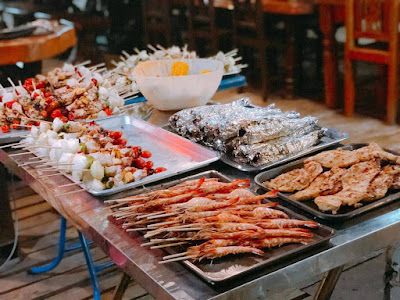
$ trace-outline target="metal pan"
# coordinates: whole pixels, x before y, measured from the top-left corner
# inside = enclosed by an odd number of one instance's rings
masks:
[[[312,147],[303,151],[293,154],[272,162],[259,166],[253,166],[249,164],[236,161],[232,155],[223,153],[220,153],[221,161],[241,171],[248,172],[259,172],[263,170],[272,168],[277,166],[283,164],[287,163],[296,159],[327,148],[336,145],[350,137],[349,134],[339,130],[331,128],[326,128],[325,134],[320,140],[319,144]],[[172,127],[167,124],[161,127],[173,133],[177,134]],[[214,150],[214,151],[219,153],[218,151]],[[214,105],[213,103],[210,104]]]
[[[151,151],[152,155],[152,160],[156,167],[161,166],[167,168],[167,171],[146,177],[138,181],[126,184],[122,186],[100,191],[95,191],[89,190],[89,193],[96,196],[105,196],[147,184],[203,167],[219,159],[219,157],[215,152],[187,140],[151,124],[135,118],[131,116],[122,116],[99,121],[98,124],[109,130],[116,131],[122,131],[124,138],[127,139],[128,145],[136,145],[140,146],[145,150]]]
[[[223,257],[212,261],[208,260],[193,263],[189,261],[183,261],[182,263],[206,281],[212,284],[220,284],[244,275],[255,270],[280,263],[289,258],[327,243],[335,234],[334,230],[322,224],[317,228],[312,230],[314,236],[310,244],[306,245],[298,244],[289,244],[269,249],[265,249],[265,256],[258,256],[247,254]],[[153,190],[165,189],[187,180],[198,179],[204,176],[206,178],[218,178],[223,182],[230,182],[231,179],[216,171],[212,170],[163,184],[145,188],[147,192]],[[282,206],[278,206],[278,208],[288,214],[290,218],[302,220],[310,220]],[[169,254],[173,254],[185,251],[185,247],[165,248]],[[133,194],[138,194],[144,192],[143,190],[136,190]]]
[[[152,107],[145,102],[140,103],[136,103],[131,105],[122,115],[127,115],[142,119],[143,120],[148,120],[152,114],[154,110]],[[18,142],[25,136],[29,134],[29,131],[25,129],[19,129],[13,130],[7,133],[0,133],[0,145]],[[94,121],[98,122],[102,120],[118,117],[118,115],[114,115],[108,117],[92,119],[86,121]]]
[[[313,200],[298,201],[291,198],[292,193],[279,192],[278,196],[285,201],[321,219],[332,221],[343,221],[352,218],[396,200],[400,198],[400,191],[393,191],[389,190],[385,197],[374,201],[364,202],[364,205],[358,208],[346,206],[340,208],[336,215],[334,214],[320,211]],[[302,158],[289,164],[266,171],[259,174],[254,179],[257,184],[266,190],[270,190],[263,183],[291,170],[303,167],[303,163],[306,158]],[[354,150],[369,145],[367,144],[349,144],[342,148],[346,150]],[[384,150],[399,156],[400,154],[391,150],[386,149]]]

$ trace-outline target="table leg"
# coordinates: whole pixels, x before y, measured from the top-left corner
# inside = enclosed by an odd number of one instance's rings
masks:
[[[7,187],[7,173],[6,169],[3,164],[0,163],[0,226],[1,230],[0,239],[0,256],[5,256],[5,258],[8,256],[14,242],[14,223],[11,214],[8,192]]]
[[[323,54],[324,72],[325,104],[329,107],[334,109],[337,105],[337,67],[336,56],[334,48],[335,39],[334,38],[334,27],[333,10],[333,6],[320,4],[319,7],[319,11],[320,29],[323,34]]]
[[[340,266],[325,273],[323,277],[316,293],[313,298],[313,300],[325,300],[330,299],[331,296],[338,280],[341,274],[344,267],[345,266]]]
[[[120,281],[115,289],[113,297],[113,300],[121,300],[131,280],[131,277],[124,272],[120,280]]]

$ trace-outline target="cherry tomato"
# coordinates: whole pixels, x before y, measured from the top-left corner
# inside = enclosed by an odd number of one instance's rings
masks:
[[[44,93],[45,92],[45,88],[40,88],[40,91]]]
[[[33,125],[34,124],[28,124],[27,127],[28,130],[31,130]]]
[[[142,158],[140,157],[136,159],[135,164],[136,167],[142,169],[146,167],[146,161]]]
[[[105,108],[104,110],[108,116],[112,115],[112,113],[110,109],[111,108],[106,107],[108,108]]]
[[[52,101],[50,104],[50,108],[54,110],[55,109],[59,107],[59,102],[57,101]]]
[[[62,115],[60,110],[58,109],[54,110],[51,114],[51,117],[54,119],[58,117],[62,117],[60,116]]]
[[[98,83],[98,82],[95,78],[92,78],[92,82],[93,82],[96,87]]]
[[[137,158],[141,155],[141,151],[140,147],[132,147],[132,149],[134,153],[134,157]]]
[[[118,139],[122,137],[122,132],[116,131],[112,131],[114,132],[110,132],[110,137],[114,139]]]
[[[167,169],[163,167],[159,167],[154,169],[154,173],[158,173],[166,171]]]
[[[53,100],[52,96],[47,96],[46,99],[46,103],[49,104],[53,101]]]
[[[52,95],[52,92],[50,91],[46,91],[45,90],[44,95],[46,98]]]
[[[151,161],[147,161],[146,164],[146,166],[148,169],[152,169],[154,165],[155,164]]]
[[[46,118],[48,115],[47,111],[41,111],[40,114],[44,117],[42,118]]]
[[[3,97],[4,96],[0,95],[0,102],[2,102]]]
[[[68,122],[68,118],[64,116],[63,116],[59,119],[61,119],[61,121],[65,123]]]
[[[74,118],[73,114],[71,113],[68,114],[68,119],[71,120],[75,119]]]
[[[39,94],[35,92],[33,95],[33,99],[34,97],[35,99],[40,96]]]
[[[149,151],[145,150],[146,151],[142,151],[141,155],[143,158],[147,158],[146,159],[151,157],[152,155],[153,154]]]
[[[8,103],[7,101],[6,106],[11,109],[13,104],[13,103],[17,102],[14,100],[9,102]]]
[[[40,82],[36,83],[36,87],[40,89],[40,88],[44,88],[45,86],[45,82],[43,81],[38,81]]]
[[[66,85],[66,89],[70,89],[70,86],[68,85]]]
[[[3,125],[1,128],[2,132],[5,133],[9,132],[9,126],[7,125]]]
[[[20,121],[16,120],[14,121],[13,122],[11,126],[10,124],[10,128],[12,129],[15,129],[19,127],[18,125],[20,124]]]
[[[32,83],[34,79],[33,78],[29,78],[24,81],[24,85],[28,85],[26,86],[31,85],[32,85]]]
[[[36,126],[40,126],[40,122],[38,121],[36,121],[35,124]]]

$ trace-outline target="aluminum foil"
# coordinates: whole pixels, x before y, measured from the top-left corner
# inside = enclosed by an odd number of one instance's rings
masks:
[[[283,157],[289,151],[295,151],[296,147],[292,146],[293,142],[289,138],[294,137],[299,139],[309,133],[322,130],[318,125],[318,120],[313,117],[300,118],[300,114],[294,111],[284,112],[276,108],[274,104],[264,107],[253,107],[249,98],[243,98],[230,104],[218,105],[209,105],[183,110],[172,115],[169,120],[170,126],[181,135],[192,140],[226,153],[232,153],[237,157],[255,165],[257,161],[268,161],[265,159],[255,159],[256,154],[252,151],[243,149],[263,149],[266,143],[272,145],[284,140],[288,143],[287,150],[281,150]],[[257,156],[265,157],[264,153]],[[278,149],[283,149],[283,146],[279,146]],[[303,143],[307,145],[310,143]]]
[[[311,147],[318,143],[320,138],[323,134],[323,130],[316,130],[302,136],[302,134],[279,138],[265,143],[260,143],[248,145],[241,145],[233,150],[233,155],[240,161],[256,166],[262,165],[282,158],[302,151]]]

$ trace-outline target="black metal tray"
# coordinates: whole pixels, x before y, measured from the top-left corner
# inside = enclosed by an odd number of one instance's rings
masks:
[[[389,190],[385,197],[380,199],[368,202],[364,202],[364,205],[358,208],[346,206],[340,208],[336,214],[329,213],[320,211],[313,200],[296,201],[290,197],[295,193],[278,192],[279,198],[321,219],[332,221],[341,221],[352,218],[379,207],[396,200],[400,198],[400,191],[393,191]],[[304,160],[308,157],[302,158],[286,165],[269,170],[258,174],[254,180],[259,186],[266,190],[272,190],[265,186],[264,182],[274,178],[282,174],[298,168],[302,168]],[[346,150],[353,150],[369,145],[367,144],[351,144],[341,147]],[[400,155],[398,152],[386,149],[384,150],[396,155]]]
[[[289,244],[269,249],[265,249],[265,256],[257,256],[247,254],[223,257],[212,261],[208,260],[193,263],[189,261],[183,261],[182,263],[206,281],[212,284],[220,284],[261,268],[264,268],[273,264],[277,264],[300,253],[322,245],[328,243],[330,239],[334,236],[335,231],[327,226],[319,224],[318,228],[312,229],[313,237],[311,242],[307,245],[299,244]],[[229,182],[233,180],[215,170],[211,170],[184,178],[148,187],[147,185],[146,190],[136,190],[129,195],[139,194],[148,191],[168,188],[184,181],[194,179],[198,179],[204,176],[206,178],[218,178],[223,182]],[[276,208],[285,212],[291,218],[302,220],[310,220],[305,217],[294,212],[282,206]],[[165,248],[166,253],[173,254],[180,252],[184,252],[186,248],[182,246],[179,247]],[[255,192],[259,189],[255,187],[249,189]]]

